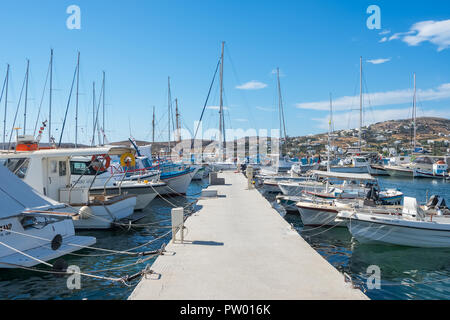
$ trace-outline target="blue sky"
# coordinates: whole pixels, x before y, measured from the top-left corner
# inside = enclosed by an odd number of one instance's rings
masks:
[[[8,112],[7,132],[11,129],[28,58],[31,66],[27,133],[32,135],[47,71],[50,48],[54,48],[54,99],[52,121],[54,135],[58,140],[75,67],[77,51],[81,51],[80,96],[80,142],[89,143],[92,135],[92,82],[95,81],[99,91],[103,69],[107,77],[106,100],[106,133],[110,141],[126,139],[130,133],[137,139],[151,140],[151,122],[152,106],[157,107],[157,141],[167,138],[167,76],[171,77],[173,99],[178,98],[183,125],[192,130],[200,115],[220,52],[221,41],[226,41],[224,72],[225,89],[226,123],[227,128],[243,128],[269,129],[278,127],[276,76],[271,72],[278,66],[281,70],[281,79],[288,133],[292,136],[324,132],[327,126],[327,101],[331,92],[336,103],[335,127],[344,129],[357,126],[358,99],[349,97],[359,94],[359,57],[363,55],[365,84],[369,94],[365,99],[365,123],[411,117],[413,72],[417,72],[418,102],[418,116],[429,115],[448,117],[450,113],[450,2],[443,1],[296,1],[213,0],[173,1],[154,0],[114,1],[54,0],[28,1],[2,1],[0,13],[1,38],[0,45],[0,74],[3,82],[7,63],[11,64],[12,72]],[[69,30],[66,26],[68,5],[78,5],[81,10],[81,30]],[[369,5],[378,5],[381,10],[381,30],[369,30],[365,23],[370,15],[365,12]],[[64,141],[73,141],[75,129],[74,99],[70,106]],[[218,125],[218,111],[211,108],[205,114],[204,129]],[[41,121],[48,118],[48,92],[43,101]],[[209,106],[217,106],[219,102],[217,84],[213,90]],[[23,102],[19,110],[17,127],[23,125]]]

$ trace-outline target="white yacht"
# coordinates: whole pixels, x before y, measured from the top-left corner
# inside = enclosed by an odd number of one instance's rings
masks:
[[[128,195],[112,196],[105,196],[101,195],[91,196],[88,187],[79,186],[71,184],[70,159],[74,156],[97,156],[114,155],[132,152],[131,148],[119,147],[99,147],[95,148],[75,149],[54,149],[20,152],[0,152],[0,161],[30,186],[42,194],[56,201],[68,204],[80,212],[80,219],[74,221],[75,229],[108,229],[114,227],[116,222],[129,217],[133,214],[136,203],[136,197]]]
[[[79,236],[75,235],[73,222],[72,218],[78,218],[78,213],[67,205],[61,204],[40,194],[9,171],[6,167],[0,166],[0,198],[2,209],[0,213],[0,268],[8,268],[31,267],[60,257],[66,254],[79,250],[84,247],[93,245],[96,241],[95,237]]]

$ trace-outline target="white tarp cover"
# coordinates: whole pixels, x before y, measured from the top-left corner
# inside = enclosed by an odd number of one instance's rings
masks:
[[[319,176],[332,178],[350,180],[376,180],[374,177],[369,174],[348,173],[334,172],[330,172],[314,170],[310,172],[314,175],[318,175]]]
[[[24,182],[5,167],[0,165],[0,218],[5,218],[19,214],[26,210],[42,207],[52,207],[59,204],[58,203],[48,198],[41,195]]]

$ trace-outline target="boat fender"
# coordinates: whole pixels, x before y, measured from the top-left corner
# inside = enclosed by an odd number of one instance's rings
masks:
[[[88,206],[82,206],[79,211],[80,219],[87,219],[93,216],[93,214],[92,209]]]
[[[59,234],[58,234],[52,239],[51,244],[51,246],[52,250],[56,251],[57,250],[61,247],[63,240],[62,236]]]
[[[57,259],[53,265],[53,268],[52,268],[54,272],[58,272],[60,274],[55,274],[56,277],[63,277],[64,275],[65,274],[62,274],[67,272],[68,264],[64,259],[60,258],[58,259]]]

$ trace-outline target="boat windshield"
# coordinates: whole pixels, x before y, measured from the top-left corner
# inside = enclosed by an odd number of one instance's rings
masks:
[[[98,174],[96,170],[94,170],[92,166],[89,165],[91,164],[88,160],[87,162],[83,161],[71,161],[70,164],[71,174],[74,175],[82,175],[93,176],[98,175],[96,176],[103,174],[104,172],[99,171]]]
[[[26,175],[28,168],[30,159],[28,158],[18,158],[16,159],[4,159],[0,160],[1,165],[2,164],[21,179],[24,179]]]

